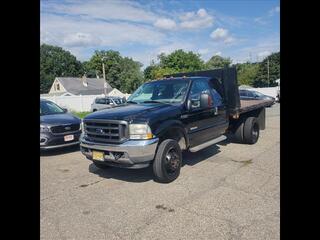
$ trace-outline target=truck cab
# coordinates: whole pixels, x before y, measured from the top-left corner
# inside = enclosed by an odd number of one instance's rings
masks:
[[[118,107],[107,110],[103,110],[90,114],[84,118],[84,132],[81,138],[81,152],[98,167],[103,168],[112,166],[130,168],[142,168],[152,165],[156,180],[165,183],[171,182],[179,176],[182,162],[182,151],[190,151],[195,152],[226,139],[226,133],[231,131],[240,142],[253,144],[259,139],[259,125],[264,126],[264,106],[261,102],[256,109],[252,104],[244,110],[240,108],[240,101],[235,68],[201,72],[197,72],[174,76],[148,82],[140,86],[128,99],[126,103]]]

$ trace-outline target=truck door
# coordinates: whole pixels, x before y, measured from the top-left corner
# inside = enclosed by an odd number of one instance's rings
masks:
[[[183,121],[186,126],[190,144],[191,147],[196,146],[221,135],[222,135],[227,127],[226,112],[225,104],[224,106],[221,99],[220,103],[213,97],[213,93],[207,79],[201,79],[197,80],[194,80],[192,84],[188,98],[191,103],[191,108],[183,116]],[[207,93],[210,95],[212,104],[209,108],[203,109],[200,106],[200,93]]]

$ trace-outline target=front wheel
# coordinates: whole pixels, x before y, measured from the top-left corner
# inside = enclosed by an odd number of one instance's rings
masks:
[[[180,171],[182,163],[182,155],[180,147],[177,141],[170,139],[169,139],[162,141],[158,148],[154,161],[153,166],[153,172],[157,181],[160,182],[165,183],[169,183],[173,181],[179,177]]]

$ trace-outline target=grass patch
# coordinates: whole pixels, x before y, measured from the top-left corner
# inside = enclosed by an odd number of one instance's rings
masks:
[[[92,112],[73,112],[71,113],[78,117],[82,119],[86,116]]]

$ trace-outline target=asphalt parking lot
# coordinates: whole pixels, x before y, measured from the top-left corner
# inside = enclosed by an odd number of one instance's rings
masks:
[[[151,168],[143,169],[126,169],[112,168],[105,170],[98,169],[80,153],[77,147],[69,149],[52,151],[41,155],[40,161],[41,167],[41,209],[40,213],[41,239],[185,239],[250,239],[254,240],[265,239],[271,240],[280,238],[280,106],[277,104],[267,109],[266,130],[262,131],[258,143],[254,145],[244,145],[226,142],[208,148],[196,153],[184,153],[184,165],[177,180],[169,184],[161,184],[154,181]]]

